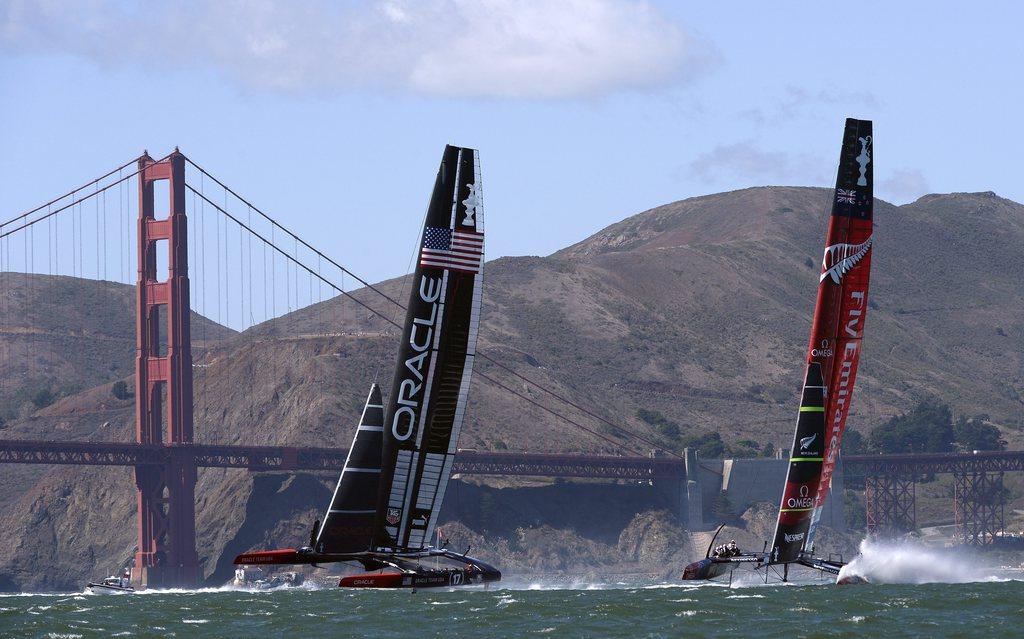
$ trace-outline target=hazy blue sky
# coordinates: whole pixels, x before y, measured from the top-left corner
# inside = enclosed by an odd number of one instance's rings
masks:
[[[550,253],[634,212],[686,197],[758,184],[829,185],[833,178],[844,117],[875,119],[877,195],[901,203],[928,192],[989,190],[1024,201],[1021,173],[1024,41],[1020,3],[910,2],[696,2],[445,0],[414,2],[192,2],[173,7],[94,0],[71,3],[0,1],[0,217],[5,219],[148,149],[156,157],[176,146],[357,272],[375,280],[404,271],[420,220],[445,142],[481,148],[489,256]]]

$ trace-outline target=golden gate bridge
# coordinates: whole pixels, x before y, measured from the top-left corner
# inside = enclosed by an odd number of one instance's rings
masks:
[[[135,262],[135,442],[0,440],[0,463],[119,466],[133,467],[137,497],[137,542],[132,579],[149,587],[190,586],[199,583],[195,525],[195,491],[198,467],[241,468],[253,471],[338,471],[348,451],[339,448],[221,445],[194,442],[194,368],[192,326],[192,310],[226,325],[251,326],[280,314],[279,286],[288,312],[323,302],[325,286],[332,296],[342,295],[388,327],[398,327],[392,315],[369,301],[373,297],[394,312],[403,308],[398,301],[307,243],[177,150],[157,161],[145,153],[72,191],[0,224],[0,304],[7,297],[13,272],[87,277],[90,266],[95,279],[129,279],[132,256]],[[476,370],[477,378],[603,443],[618,455],[590,455],[460,451],[454,472],[466,474],[519,475],[686,482],[684,458],[653,439],[620,425],[518,372],[487,353],[477,354],[508,378]],[[949,472],[956,477],[955,509],[958,535],[963,543],[988,544],[1002,527],[1002,473],[1024,470],[1024,451],[973,454],[844,456],[845,473],[865,475],[868,532],[890,534],[915,527],[913,485],[922,474]],[[9,345],[0,364],[10,371],[16,363],[30,379],[32,357],[26,351],[19,359]],[[215,276],[208,272],[207,235],[215,235]],[[203,270],[197,291],[190,284],[190,258]],[[343,286],[347,276],[365,291],[358,297]],[[136,232],[125,234],[135,197]],[[188,210],[197,218],[199,232],[190,234]],[[120,253],[112,260],[107,246],[116,243]],[[95,241],[95,253],[86,257],[86,245]]]

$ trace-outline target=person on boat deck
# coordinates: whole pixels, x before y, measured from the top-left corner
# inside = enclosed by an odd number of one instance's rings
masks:
[[[740,553],[735,540],[731,540],[727,547],[727,551],[729,556],[738,556]]]

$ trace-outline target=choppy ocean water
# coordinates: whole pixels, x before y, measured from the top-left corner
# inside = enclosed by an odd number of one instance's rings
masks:
[[[645,586],[600,585],[548,588],[535,584],[437,591],[356,591],[336,589],[305,589],[258,592],[210,590],[109,595],[73,594],[0,595],[0,636],[5,638],[174,637],[291,637],[304,639],[350,637],[474,637],[478,638],[529,637],[749,637],[1024,637],[1024,582],[1009,580],[952,584],[835,586],[831,585],[747,585],[743,586],[656,584]]]

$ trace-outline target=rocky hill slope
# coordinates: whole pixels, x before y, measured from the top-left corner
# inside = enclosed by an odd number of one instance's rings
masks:
[[[527,377],[630,430],[677,448],[680,439],[636,418],[638,409],[657,410],[679,425],[682,435],[719,431],[728,443],[744,439],[781,444],[790,438],[818,270],[830,191],[810,188],[765,187],[688,199],[635,215],[551,256],[504,258],[487,263],[481,350]],[[851,427],[866,430],[925,395],[938,395],[959,411],[990,414],[1015,449],[1024,446],[1024,282],[1024,207],[989,193],[930,195],[903,207],[877,203],[871,309]],[[196,346],[196,438],[217,443],[347,445],[370,379],[390,377],[395,347],[394,330],[351,301],[339,297],[236,334],[208,327],[218,338]],[[14,394],[0,395],[9,418],[0,437],[131,439],[131,403],[111,397],[110,383],[131,373],[131,288],[56,277],[73,299],[111,299],[86,306],[53,302],[48,311],[33,311],[42,301],[0,305],[0,350],[13,368],[1,373],[6,387],[23,388],[35,368],[69,389],[63,399],[40,410],[10,405]],[[0,466],[0,478],[9,489],[0,501],[0,587],[67,587],[108,570],[132,551],[133,495],[128,470]],[[240,471],[203,470],[197,506],[201,558],[207,575],[221,574],[225,558],[243,546],[296,543],[324,499],[312,483],[294,480],[276,486]],[[545,451],[621,452],[477,377],[462,445],[467,448]],[[489,363],[481,362],[478,369],[530,397],[642,451],[646,448],[603,424],[564,407]],[[366,289],[355,295],[391,317],[396,309]],[[393,298],[404,299],[404,277],[378,285]],[[41,289],[46,277],[26,277],[25,291]],[[25,347],[23,335],[46,335]],[[18,298],[14,290],[3,290],[2,299]],[[582,537],[593,534],[579,522]]]

